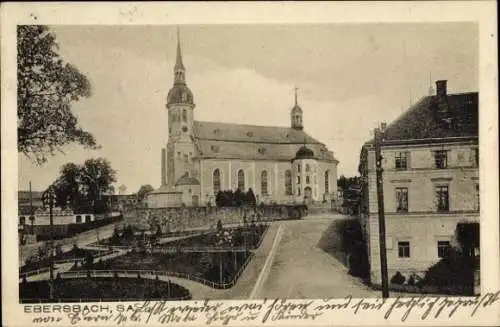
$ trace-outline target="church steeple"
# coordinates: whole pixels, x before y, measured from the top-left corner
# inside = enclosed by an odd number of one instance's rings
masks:
[[[297,94],[298,89],[296,86],[294,89],[294,99],[295,101],[294,106],[291,111],[291,126],[292,128],[301,130],[303,129],[302,114],[302,110],[300,106],[298,105]]]
[[[185,67],[183,63],[181,48],[181,44],[180,37],[179,28],[177,28],[177,44],[176,61],[173,69],[174,75],[174,81],[173,86],[170,90],[167,96],[167,107],[180,104],[185,105],[189,105],[189,107],[194,108],[193,95],[191,91],[186,84],[185,73]]]
[[[179,28],[177,28],[177,48],[176,59],[176,63],[174,67],[174,84],[185,84],[185,68],[183,63],[182,56],[180,41],[180,35]]]

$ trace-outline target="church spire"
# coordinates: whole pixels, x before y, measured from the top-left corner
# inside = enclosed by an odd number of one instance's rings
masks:
[[[298,93],[298,89],[296,86],[294,89],[294,99],[295,101],[294,106],[291,111],[291,126],[292,128],[301,130],[303,129],[302,116],[302,110],[298,104],[297,93]]]
[[[297,93],[298,89],[296,86],[294,89],[294,96],[295,102],[295,106],[298,106]]]
[[[174,84],[185,84],[185,68],[183,63],[182,56],[180,41],[180,34],[178,26],[177,29],[177,48],[176,59],[176,63],[174,67],[174,73],[175,75]]]
[[[178,26],[177,28],[177,52],[176,59],[175,70],[180,69],[184,70],[185,68],[183,64],[181,49],[180,42],[180,34]]]

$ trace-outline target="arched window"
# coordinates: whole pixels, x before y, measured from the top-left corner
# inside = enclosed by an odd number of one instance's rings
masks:
[[[216,196],[221,189],[220,169],[215,169],[213,173],[213,191]]]
[[[267,171],[262,171],[261,176],[261,193],[264,197],[264,195],[268,195],[268,184],[267,175]]]
[[[297,165],[297,172],[300,173],[301,171],[301,166],[299,162]]]
[[[285,194],[288,195],[292,195],[292,175],[291,170],[286,170],[285,173]]]
[[[242,191],[246,190],[245,189],[245,178],[244,171],[239,169],[237,178],[238,182],[238,189],[240,189]]]
[[[324,175],[325,179],[325,193],[329,193],[330,192],[329,187],[329,171],[327,170]]]
[[[307,164],[305,166],[305,172],[310,172],[310,166],[311,165]]]
[[[186,109],[183,109],[182,114],[182,118],[183,122],[187,122],[187,113]]]

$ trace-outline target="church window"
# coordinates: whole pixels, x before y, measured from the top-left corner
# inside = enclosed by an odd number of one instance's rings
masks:
[[[238,185],[238,189],[240,189],[242,191],[246,190],[245,189],[245,178],[244,171],[239,169],[237,177]]]
[[[267,175],[267,171],[262,171],[261,176],[261,194],[264,195],[268,195],[268,184]]]
[[[285,173],[285,191],[286,195],[292,195],[292,174],[291,170],[286,170]]]
[[[310,184],[310,176],[306,176],[306,184]]]
[[[297,172],[300,173],[301,171],[301,167],[300,163],[298,164],[297,165]]]
[[[187,93],[183,92],[185,93],[182,93],[182,102],[186,102],[187,100]]]
[[[329,193],[330,192],[329,187],[329,171],[327,171],[329,170],[325,171],[325,193]]]
[[[184,163],[188,163],[189,162],[189,158],[187,154],[184,154],[183,158],[184,156]]]
[[[305,166],[305,172],[310,172],[310,166],[311,165],[307,164]]]
[[[300,196],[301,196],[301,191],[299,187],[297,190],[297,195]]]
[[[183,109],[182,114],[182,118],[183,122],[187,122],[187,113],[186,109]]]
[[[297,184],[300,184],[301,182],[300,176],[297,176]]]
[[[215,196],[220,191],[221,187],[220,171],[219,169],[215,169],[213,173],[213,189]]]

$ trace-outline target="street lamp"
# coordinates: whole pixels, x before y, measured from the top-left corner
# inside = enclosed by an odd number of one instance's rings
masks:
[[[44,205],[49,207],[50,231],[50,247],[49,260],[50,282],[50,289],[49,298],[53,300],[53,289],[54,277],[53,254],[53,208],[56,202],[56,197],[55,188],[52,184],[42,195],[42,200]]]

